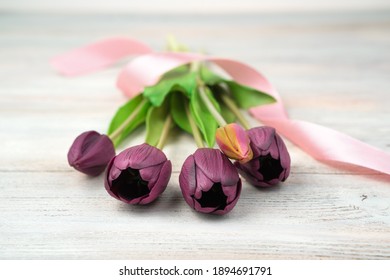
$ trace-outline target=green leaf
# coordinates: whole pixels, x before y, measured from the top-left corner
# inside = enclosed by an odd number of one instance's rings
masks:
[[[190,70],[190,65],[188,64],[184,64],[186,65],[179,66],[169,71],[164,73],[162,77],[163,78],[173,78],[178,76],[183,75],[189,72]]]
[[[213,147],[215,143],[215,133],[218,126],[217,122],[208,110],[206,106],[202,100],[199,94],[196,89],[192,96],[190,104],[190,110],[193,117],[202,134],[205,141],[209,147]],[[208,89],[207,93],[213,104],[218,105],[218,103],[213,97],[210,91]],[[219,109],[219,105],[217,108]]]
[[[136,108],[144,101],[144,98],[141,94],[129,100],[126,104],[125,104],[119,108],[111,121],[107,134],[110,135],[124,123]],[[115,146],[117,146],[136,128],[140,125],[145,122],[147,112],[150,105],[148,101],[140,110],[130,123],[126,125],[126,126],[118,136],[113,141]]]
[[[213,72],[208,68],[205,66],[204,66],[200,68],[200,75],[203,82],[208,85],[215,85],[217,84],[225,81],[223,78]]]
[[[222,85],[218,84],[214,85],[209,87],[216,99],[220,108],[220,110],[219,110],[223,118],[227,123],[231,123],[235,122],[236,118],[235,114],[227,107],[223,101],[222,101],[220,96],[223,94],[229,94],[229,92]]]
[[[234,113],[222,102],[220,104],[221,110],[220,112],[225,121],[229,124],[230,123],[232,123],[236,121],[236,117]]]
[[[165,121],[167,117],[169,114],[169,102],[164,102],[161,106],[157,107],[153,106],[149,108],[146,119],[146,140],[145,140],[149,145],[156,146],[158,143],[160,139],[164,126]]]
[[[180,72],[177,72],[177,75],[173,74],[168,74],[170,75],[164,77],[156,84],[152,86],[145,88],[143,94],[154,106],[160,106],[164,101],[166,97],[170,92],[175,91],[179,91],[186,94],[189,98],[193,90],[196,86],[196,73],[187,71],[185,72],[179,68]]]
[[[189,133],[192,134],[192,130],[188,119],[186,113],[186,109],[185,109],[188,104],[188,98],[183,94],[179,92],[172,92],[170,96],[170,109],[172,117],[174,121],[180,128]]]
[[[202,67],[200,72],[202,79],[207,85],[212,86],[217,86],[218,84],[225,83],[228,85],[230,91],[233,98],[236,102],[239,107],[246,109],[256,106],[268,104],[272,103],[276,101],[273,97],[268,94],[264,92],[259,91],[253,88],[243,85],[231,80],[227,80],[221,77],[210,70],[206,67]],[[223,115],[225,110],[222,110]]]
[[[271,96],[266,93],[257,90],[237,83],[234,81],[225,81],[229,88],[231,94],[233,98],[239,107],[246,109],[256,106],[269,104],[277,101]]]

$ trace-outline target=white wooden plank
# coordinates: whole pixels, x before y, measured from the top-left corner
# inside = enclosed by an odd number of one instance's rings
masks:
[[[102,178],[89,179],[84,176],[68,172],[2,172],[2,194],[0,202],[1,258],[90,258],[94,259],[111,258],[227,258],[305,258],[368,259],[387,258],[390,253],[390,196],[387,183],[383,182],[377,177],[376,185],[372,184],[373,176],[359,176],[353,175],[331,176],[326,174],[294,175],[282,186],[267,190],[259,190],[245,184],[239,203],[231,213],[223,217],[199,215],[186,205],[178,188],[178,172],[174,173],[168,188],[156,202],[148,206],[129,206],[108,196],[102,184]]]
[[[210,2],[206,0],[190,1],[164,0],[166,1],[153,0],[141,1],[143,2],[133,1],[113,0],[109,2],[103,0],[85,1],[70,0],[56,3],[48,0],[36,0],[32,2],[23,0],[3,0],[0,6],[4,9],[15,11],[43,12],[60,12],[83,13],[87,12],[102,13],[144,13],[159,14],[163,13],[176,14],[188,14],[199,13],[203,14],[216,13],[239,13],[270,12],[279,11],[286,12],[328,10],[328,11],[349,10],[388,9],[390,6],[387,0],[375,0],[367,1],[345,0],[341,1],[333,0],[329,0],[325,2],[302,0],[294,0],[293,2],[284,0],[275,0],[271,1],[263,0],[215,0]]]
[[[108,14],[59,15],[42,12],[35,14],[22,9],[22,13],[4,12],[0,20],[0,259],[58,259],[126,259],[191,258],[260,259],[306,258],[313,259],[390,259],[390,193],[388,177],[368,170],[354,171],[327,166],[314,160],[287,142],[293,160],[291,176],[285,184],[268,190],[258,190],[246,184],[237,207],[227,217],[219,217],[199,215],[186,206],[178,188],[177,178],[183,161],[196,148],[189,136],[173,134],[164,152],[173,162],[174,173],[167,190],[157,202],[145,207],[128,206],[109,197],[104,190],[101,176],[92,180],[72,170],[66,163],[66,153],[75,136],[82,131],[92,129],[104,132],[114,111],[125,99],[115,88],[115,78],[123,62],[108,70],[78,78],[64,78],[53,72],[47,62],[54,55],[85,43],[114,34],[124,34],[144,40],[157,49],[162,47],[165,34],[171,32],[196,50],[205,49],[212,53],[236,58],[249,63],[266,74],[280,91],[290,114],[294,118],[311,121],[337,129],[389,152],[390,119],[389,114],[390,24],[388,11],[347,12],[281,13],[218,15],[119,15],[114,18]],[[119,149],[142,142],[143,136],[141,131]]]

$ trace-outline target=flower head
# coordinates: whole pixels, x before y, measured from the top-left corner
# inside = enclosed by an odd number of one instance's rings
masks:
[[[142,144],[127,149],[123,151],[111,160],[106,171],[105,182],[105,187],[108,193],[115,198],[129,204],[147,204],[155,200],[166,188],[171,175],[172,165],[163,152],[155,147],[146,144]]]
[[[251,146],[254,155],[252,160],[244,164],[235,161],[235,165],[238,169],[241,175],[252,184],[256,186],[267,187],[275,184],[286,179],[289,175],[290,169],[290,157],[286,147],[281,137],[276,133],[274,128],[265,126],[263,127],[258,127],[248,130],[248,135],[251,142]]]
[[[232,159],[238,160],[241,163],[245,163],[252,159],[253,155],[250,145],[250,140],[246,132],[242,127],[235,123],[231,123],[223,127],[218,128],[216,132],[216,141],[222,152],[227,156]]]
[[[69,165],[73,167],[77,170],[88,175],[92,176],[96,176],[103,172],[106,167],[108,163],[115,155],[115,151],[114,146],[110,138],[106,135],[102,135],[95,131],[87,131],[78,136],[74,141],[67,154]]]
[[[237,170],[227,157],[218,150],[207,148],[202,148],[197,150],[194,154],[189,156],[184,163],[179,178],[179,182],[183,197],[190,207],[199,212],[217,214],[221,215],[227,213],[233,209],[236,204],[241,192],[241,182]]]

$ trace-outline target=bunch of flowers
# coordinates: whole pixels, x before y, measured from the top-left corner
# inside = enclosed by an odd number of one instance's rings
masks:
[[[145,88],[141,94],[131,99],[118,110],[112,120],[106,135],[93,131],[84,132],[76,138],[68,153],[68,163],[77,170],[91,176],[96,176],[105,171],[104,184],[107,191],[112,197],[129,204],[147,204],[155,200],[167,188],[173,167],[162,150],[170,130],[175,126],[187,133],[192,134],[196,143],[199,148],[185,160],[180,173],[179,182],[183,197],[190,207],[201,213],[226,214],[234,208],[240,196],[242,187],[240,175],[255,187],[268,187],[285,180],[289,176],[290,166],[290,157],[282,138],[276,133],[274,128],[262,126],[251,128],[240,110],[275,102],[274,98],[267,94],[217,75],[204,63],[191,63],[168,72],[155,84]],[[116,155],[115,150],[135,129],[144,124],[146,128],[145,143],[128,148]],[[219,149],[215,148],[217,142]]]

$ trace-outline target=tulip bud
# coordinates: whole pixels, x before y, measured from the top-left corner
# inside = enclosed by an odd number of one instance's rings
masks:
[[[227,157],[218,150],[207,148],[201,148],[187,158],[184,163],[179,178],[179,182],[183,197],[189,206],[199,212],[217,214],[222,215],[227,213],[234,208],[240,195],[242,185],[237,170]]]
[[[232,159],[238,160],[241,163],[245,163],[252,159],[253,155],[250,145],[250,140],[246,132],[242,127],[235,123],[231,123],[223,127],[218,128],[216,132],[216,141],[222,152],[227,156]]]
[[[106,135],[102,135],[95,131],[87,131],[78,136],[74,141],[67,154],[69,165],[73,167],[77,170],[88,175],[92,176],[96,176],[103,172],[106,167],[108,163],[115,155],[115,151],[114,146],[110,138]]]
[[[105,182],[105,188],[110,195],[115,198],[129,204],[147,204],[155,200],[166,188],[170,178],[172,169],[171,163],[162,151],[155,147],[146,144],[142,144],[124,150],[111,160],[106,171]]]
[[[273,185],[281,181],[285,181],[289,175],[290,169],[290,157],[286,147],[281,137],[276,133],[274,128],[265,126],[261,127],[258,127],[248,130],[248,135],[251,142],[250,144],[253,152],[253,159],[244,164],[235,161],[235,166],[238,168],[239,172],[247,181],[256,186],[265,187]]]

